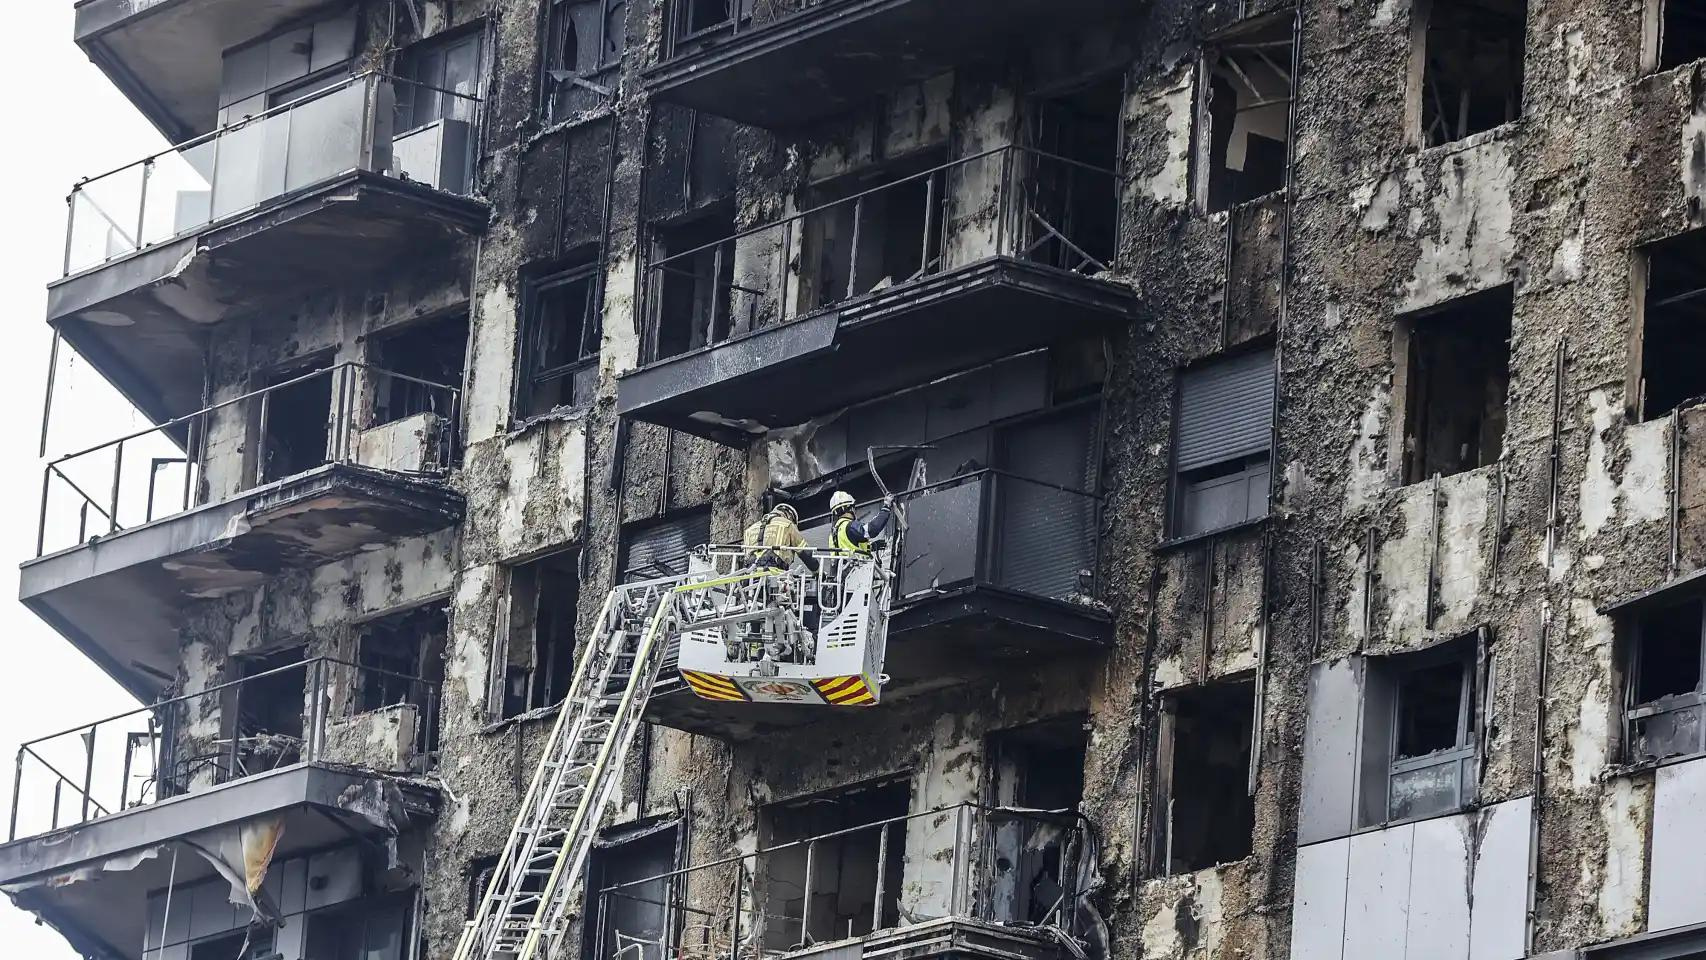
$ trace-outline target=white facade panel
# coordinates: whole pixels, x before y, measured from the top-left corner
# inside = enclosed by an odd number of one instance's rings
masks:
[[[1297,855],[1295,893],[1290,957],[1294,960],[1343,960],[1343,947],[1349,858],[1351,839],[1344,838],[1300,848]]]
[[[1525,797],[1494,806],[1480,813],[1482,834],[1476,862],[1473,867],[1469,960],[1516,960],[1526,955],[1529,850],[1531,833],[1532,797]]]
[[[1418,822],[1414,827],[1410,879],[1410,893],[1405,956],[1443,960],[1466,960],[1470,947],[1469,861],[1469,817],[1455,816]]]
[[[1659,768],[1656,775],[1653,821],[1648,930],[1658,931],[1706,921],[1706,758]]]
[[[1350,843],[1343,956],[1347,958],[1400,958],[1404,956],[1410,897],[1410,875],[1414,830],[1412,824],[1351,837]]]

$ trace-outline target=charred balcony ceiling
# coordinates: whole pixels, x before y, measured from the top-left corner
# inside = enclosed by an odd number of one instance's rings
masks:
[[[214,128],[222,72],[221,52],[257,38],[328,5],[324,0],[81,0],[76,4],[74,34],[76,42],[112,82],[171,141],[181,140]]]
[[[1137,315],[1138,295],[1129,286],[1011,257],[994,257],[895,286],[813,314],[641,368],[620,379],[618,409],[621,414],[742,448],[767,430],[791,426],[866,401],[1026,351],[1076,339],[1118,333]]]
[[[178,624],[182,608],[191,602],[253,587],[285,570],[316,567],[354,554],[371,545],[442,529],[457,523],[463,515],[464,498],[436,481],[345,463],[331,463],[228,499],[124,530],[24,563],[20,572],[20,599],[139,699],[154,699],[175,677],[179,661]]]
[[[217,875],[209,860],[195,852],[194,844],[215,851],[222,833],[257,824],[279,824],[270,863],[356,841],[380,845],[411,821],[435,815],[440,800],[436,790],[420,783],[341,766],[299,764],[127,810],[0,846],[0,881],[20,907],[39,913],[87,956],[141,958],[149,894],[168,886],[185,887]]]
[[[765,129],[788,128],[851,110],[890,90],[940,74],[967,63],[1006,59],[1016,44],[1033,44],[1035,36],[1056,26],[1109,17],[1129,6],[1112,0],[986,0],[972,9],[952,0],[829,0],[768,22],[751,23],[750,2],[745,15],[713,25],[671,23],[674,55],[646,72],[644,82],[652,96]]]

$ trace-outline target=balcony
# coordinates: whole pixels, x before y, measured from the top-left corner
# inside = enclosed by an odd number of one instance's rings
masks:
[[[1037,35],[1064,25],[1079,26],[1088,18],[1106,18],[1125,6],[1106,0],[986,0],[973,11],[949,0],[826,0],[767,21],[755,19],[752,0],[674,0],[669,5],[664,60],[644,73],[644,84],[652,96],[759,127],[778,130],[851,110],[886,92],[978,60],[1001,61],[1019,44],[1032,45]]]
[[[373,275],[405,260],[418,263],[453,254],[467,233],[485,225],[487,205],[468,196],[479,101],[436,89],[437,120],[399,132],[396,88],[402,84],[411,109],[419,86],[371,72],[307,95],[72,187],[62,279],[49,286],[48,319],[72,345],[134,404],[157,421],[179,416],[201,406],[199,379],[181,374],[202,366],[207,328],[230,315],[312,287]]]
[[[861,402],[1052,343],[1118,332],[1137,315],[1138,299],[1132,287],[1102,278],[1117,246],[1117,194],[1113,172],[1037,151],[1004,146],[832,200],[786,219],[651,263],[646,270],[644,309],[660,341],[709,344],[651,363],[621,378],[618,413],[739,447],[771,429],[792,426]]]
[[[464,501],[440,480],[454,457],[459,390],[352,362],[289,379],[51,462],[44,470],[36,558],[21,565],[20,599],[141,700],[156,696],[178,671],[178,619],[184,607],[198,600],[249,588],[284,570],[315,567],[390,540],[440,530],[460,520]]]
[[[736,960],[773,960],[802,955],[988,958],[992,960],[1052,960],[1100,954],[1093,930],[1100,924],[1080,882],[1086,862],[1095,857],[1091,830],[1077,813],[1009,810],[962,804],[781,842],[775,837],[755,852],[692,865],[688,868],[588,889],[591,911],[586,960],[651,960],[679,956],[727,957]]]
[[[169,138],[180,140],[212,128],[221,79],[221,53],[326,8],[323,0],[77,0],[73,33],[77,44],[127,98]]]
[[[170,885],[191,903],[187,890],[210,880],[214,903],[228,927],[236,915],[220,875],[265,875],[272,903],[290,913],[290,892],[279,889],[284,863],[357,839],[380,844],[413,821],[436,813],[438,791],[411,777],[431,768],[436,749],[438,682],[321,657],[280,667],[25,743],[17,753],[9,838],[0,849],[0,882],[20,906],[42,915],[88,956],[140,958],[161,931],[144,920],[158,913],[158,892]],[[190,933],[211,931],[198,919]]]
[[[1101,499],[1094,495],[990,469],[902,493],[897,499],[906,508],[907,524],[897,546],[896,575],[888,629],[883,704],[1024,668],[1025,663],[1053,662],[1063,657],[1094,655],[1112,643],[1112,624],[1107,610],[1095,598]],[[781,704],[725,703],[696,697],[667,661],[647,707],[647,719],[676,729],[728,739],[740,739],[825,719],[824,708]],[[801,530],[814,545],[827,546],[831,531],[828,516],[804,520]]]

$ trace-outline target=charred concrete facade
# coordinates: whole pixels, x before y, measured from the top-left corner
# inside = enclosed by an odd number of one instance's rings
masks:
[[[11,844],[0,848],[0,887],[96,958],[308,957],[449,957],[551,729],[561,674],[613,584],[670,564],[695,540],[735,541],[763,503],[782,495],[817,513],[836,484],[873,496],[867,458],[909,506],[884,704],[856,711],[714,706],[661,682],[587,884],[585,955],[777,956],[812,950],[922,955],[1294,958],[1692,957],[1706,950],[1702,617],[1706,451],[1691,312],[1706,244],[1706,26],[1682,0],[1068,2],[573,0],[82,0],[77,41],[180,149],[75,189],[65,279],[53,286],[49,318],[62,338],[156,421],[165,455],[116,444],[54,462],[22,599],[153,708],[77,730],[22,754]],[[987,821],[1029,808],[1073,810],[1071,840]],[[788,842],[887,822],[833,846],[834,871],[789,859]],[[619,905],[613,885],[684,872]]]

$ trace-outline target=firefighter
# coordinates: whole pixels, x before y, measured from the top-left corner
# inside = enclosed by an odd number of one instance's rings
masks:
[[[838,490],[832,496],[830,503],[830,512],[833,519],[833,531],[831,544],[835,549],[865,556],[871,555],[873,541],[880,535],[892,518],[893,512],[891,503],[886,502],[876,515],[861,521],[856,515],[856,500],[850,493]]]
[[[779,573],[785,571],[796,557],[812,572],[817,572],[818,564],[798,526],[798,512],[791,504],[781,503],[774,507],[762,518],[747,527],[743,539],[743,545],[753,557],[755,568],[763,571]]]

